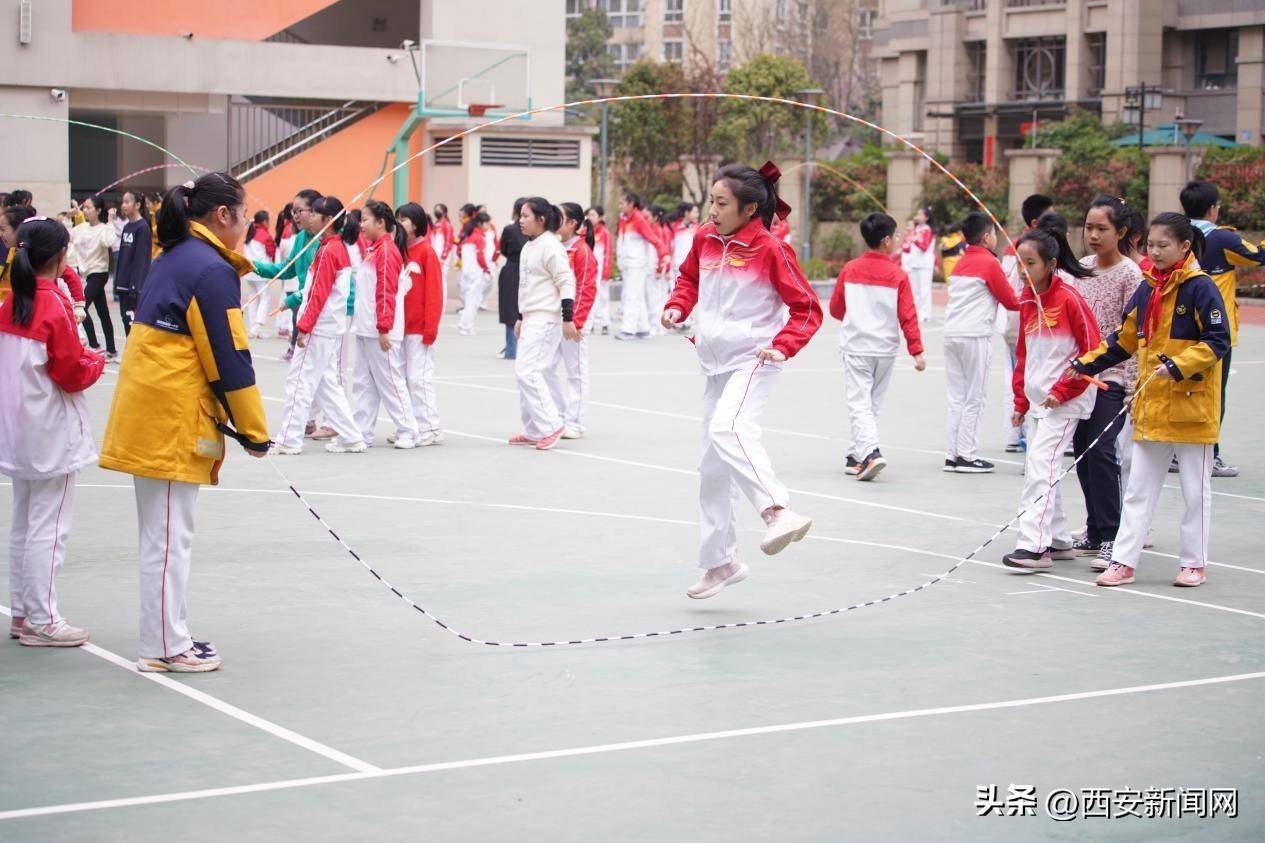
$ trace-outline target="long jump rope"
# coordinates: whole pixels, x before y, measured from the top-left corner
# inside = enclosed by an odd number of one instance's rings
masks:
[[[446,632],[466,642],[492,647],[523,648],[561,647],[672,636],[718,630],[777,625],[823,618],[882,604],[919,592],[943,581],[989,546],[1036,505],[1055,492],[1058,486],[1124,415],[1158,373],[1158,369],[1148,374],[1136,387],[1133,398],[1127,401],[1086,449],[1050,483],[1049,489],[1037,497],[974,549],[943,572],[915,586],[885,596],[843,606],[799,615],[624,634],[530,642],[498,641],[478,638],[459,631],[414,601],[389,582],[343,539],[304,496],[273,458],[266,458],[266,462],[309,513],[348,554],[391,593]],[[862,118],[822,106],[777,97],[716,93],[665,93],[588,99],[549,107],[533,109],[491,120],[444,138],[412,155],[381,174],[347,203],[312,239],[317,239],[356,202],[395,172],[438,147],[497,124],[555,110],[613,102],[671,99],[729,99],[781,104],[817,111],[846,119],[879,132],[911,149],[941,171],[969,196],[1003,233],[1010,245],[1015,245],[986,204],[940,162],[906,138]],[[136,140],[162,152],[197,175],[197,170],[170,151],[149,140],[121,130],[77,120],[36,115],[0,113],[0,118],[31,119],[65,123],[99,129]],[[248,305],[265,292],[299,258],[296,253],[265,286],[242,305]],[[244,443],[244,437],[226,425],[219,425],[223,433]],[[1106,385],[1082,375],[1094,386],[1104,389]]]

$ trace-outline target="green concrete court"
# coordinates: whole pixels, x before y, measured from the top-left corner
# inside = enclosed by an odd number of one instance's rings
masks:
[[[130,477],[92,468],[81,473],[71,548],[58,584],[63,612],[94,636],[83,650],[51,651],[0,645],[0,840],[284,840],[638,841],[861,840],[1260,840],[1265,838],[1265,745],[1260,720],[1265,693],[1265,448],[1265,327],[1245,326],[1235,358],[1223,452],[1243,476],[1215,481],[1210,580],[1199,590],[1174,589],[1178,492],[1165,491],[1135,587],[1096,589],[1086,561],[1062,562],[1051,575],[1018,576],[997,563],[1014,539],[1005,537],[946,581],[909,597],[823,620],[572,648],[519,650],[468,645],[416,614],[350,559],[293,498],[270,467],[233,451],[218,488],[202,492],[190,596],[192,627],[225,657],[221,672],[172,679],[136,673],[136,524]],[[890,466],[877,482],[861,485],[841,472],[847,419],[833,320],[787,369],[765,418],[767,447],[797,506],[817,519],[811,539],[773,559],[759,554],[756,514],[744,513],[751,579],[705,603],[682,593],[695,577],[700,380],[691,346],[676,336],[629,344],[593,337],[589,437],[544,454],[502,444],[518,428],[512,364],[496,359],[501,327],[483,314],[475,337],[459,337],[448,316],[438,347],[439,401],[449,441],[439,448],[331,456],[317,446],[280,464],[339,533],[399,588],[464,633],[508,641],[585,637],[800,614],[901,591],[946,569],[1013,515],[1021,487],[1020,462],[1002,452],[1003,348],[996,343],[983,455],[1000,463],[991,477],[941,472],[945,394],[937,320],[928,331],[928,372],[901,360],[880,426]],[[1046,816],[1045,796],[1055,789],[1238,788],[1238,818],[1053,820]],[[977,787],[1035,786],[1037,817],[976,817]],[[276,422],[285,371],[276,339],[256,343],[258,376]],[[113,373],[89,393],[98,435],[106,423]],[[1074,480],[1065,489],[1074,522],[1084,515]],[[8,530],[10,488],[0,487],[0,526]]]

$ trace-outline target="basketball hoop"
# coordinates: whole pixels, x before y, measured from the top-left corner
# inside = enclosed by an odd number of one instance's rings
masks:
[[[475,103],[467,106],[468,114],[473,117],[483,117],[488,110],[502,108],[502,104]]]

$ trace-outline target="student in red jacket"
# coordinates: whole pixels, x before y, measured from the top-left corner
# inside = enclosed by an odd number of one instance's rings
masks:
[[[567,385],[566,391],[556,373],[556,365],[550,372],[554,375],[549,381],[555,404],[562,410],[565,429],[562,439],[580,439],[585,435],[584,417],[590,387],[588,355],[585,326],[590,316],[597,293],[599,268],[592,249],[596,241],[593,226],[578,203],[568,202],[558,206],[562,212],[562,220],[558,233],[567,254],[576,282],[573,323],[579,334],[578,339],[571,341],[564,338],[559,347],[558,355],[565,368]]]
[[[396,217],[407,237],[405,256],[405,271],[410,277],[410,286],[404,300],[404,369],[412,406],[420,434],[417,445],[424,446],[441,444],[444,438],[437,406],[434,382],[435,357],[434,349],[444,302],[443,263],[427,238],[428,223],[423,207],[410,201],[396,209]]]
[[[768,527],[760,547],[765,554],[774,555],[808,534],[812,520],[789,510],[789,493],[777,479],[761,440],[759,420],[786,361],[802,349],[821,325],[822,308],[790,248],[772,235],[768,227],[776,210],[783,217],[791,210],[776,195],[777,168],[770,161],[759,171],[738,164],[720,168],[710,188],[710,221],[699,227],[660,322],[667,329],[693,315],[696,351],[706,382],[704,397],[704,452],[699,466],[702,537],[698,564],[706,573],[686,593],[693,599],[708,598],[747,577],[748,567],[737,560],[737,505],[740,491],[755,507]]]
[[[439,260],[442,273],[441,288],[443,299],[446,300],[448,285],[448,275],[452,266],[455,262],[455,251],[454,230],[450,219],[447,204],[437,203],[433,210],[433,221],[428,219],[428,235],[431,246]]]
[[[852,435],[845,471],[863,481],[873,480],[887,464],[880,450],[877,420],[892,374],[902,331],[918,372],[925,369],[918,314],[909,278],[891,259],[897,225],[893,218],[883,213],[871,213],[860,224],[860,231],[869,249],[859,257],[847,263],[841,272],[829,304],[831,315],[841,321],[840,342]]]
[[[588,209],[586,215],[594,230],[595,242],[593,250],[599,269],[599,280],[596,298],[588,325],[590,333],[600,328],[602,335],[608,335],[611,323],[610,308],[610,285],[614,252],[613,238],[604,220],[604,208],[600,205],[594,205]]]

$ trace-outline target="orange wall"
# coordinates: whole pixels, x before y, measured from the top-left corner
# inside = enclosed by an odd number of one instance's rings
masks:
[[[359,121],[243,185],[253,200],[251,207],[261,201],[274,215],[301,189],[314,188],[324,194],[336,196],[352,207],[362,205],[367,196],[353,202],[353,198],[380,174],[386,149],[410,112],[411,105],[397,102]],[[392,180],[389,175],[373,192],[373,198],[392,203]],[[410,164],[409,192],[412,200],[420,196],[417,174],[421,168]]]
[[[125,34],[172,36],[189,32],[200,38],[248,40],[261,40],[333,4],[334,0],[217,0],[211,3],[193,2],[181,0],[74,0],[72,7],[72,30]]]

